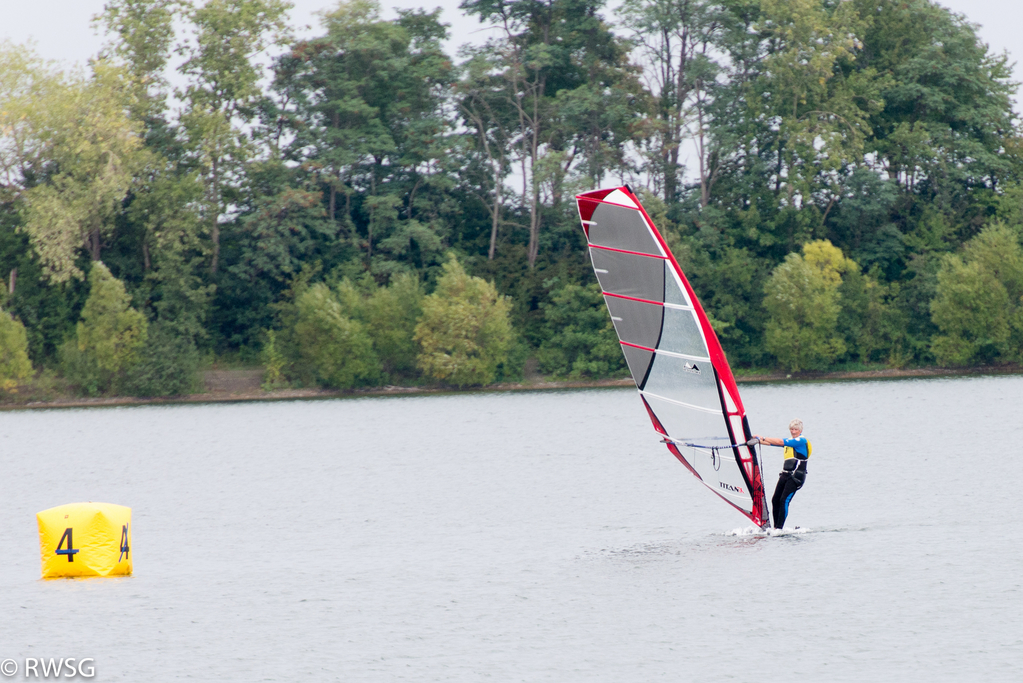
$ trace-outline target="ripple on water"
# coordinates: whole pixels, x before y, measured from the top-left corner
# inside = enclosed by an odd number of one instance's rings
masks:
[[[1023,558],[1017,538],[1016,468],[1004,449],[972,448],[969,476],[964,476],[962,442],[982,433],[985,443],[1013,443],[1023,377],[743,386],[743,398],[756,432],[779,433],[798,414],[815,446],[807,483],[791,503],[789,528],[780,533],[755,530],[690,476],[659,444],[633,390],[581,391],[3,413],[0,458],[5,485],[0,530],[0,657],[94,657],[98,680],[347,680],[710,681],[1017,680],[1023,655],[1018,611]],[[88,499],[132,506],[136,576],[118,580],[40,581],[34,513],[54,505]],[[773,480],[781,453],[764,450],[766,470]]]

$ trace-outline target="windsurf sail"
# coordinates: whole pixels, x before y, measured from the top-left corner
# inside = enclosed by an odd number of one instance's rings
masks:
[[[682,270],[631,188],[624,186],[577,195],[577,206],[588,242],[591,261],[625,357],[653,426],[674,456],[706,486],[762,528],[770,523],[761,469],[755,450],[745,444],[752,436],[736,383],[716,334]]]

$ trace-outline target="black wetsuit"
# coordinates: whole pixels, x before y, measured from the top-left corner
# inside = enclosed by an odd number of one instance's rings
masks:
[[[794,470],[781,472],[772,500],[774,527],[778,529],[783,529],[788,512],[789,503],[794,495],[805,483],[807,463],[806,459],[796,458],[799,462]]]
[[[775,529],[782,529],[787,517],[789,504],[795,493],[802,487],[805,482],[807,471],[807,461],[810,453],[808,441],[801,435],[793,439],[786,439],[782,442],[786,448],[786,457],[784,471],[780,473],[779,479],[772,500],[772,509]]]

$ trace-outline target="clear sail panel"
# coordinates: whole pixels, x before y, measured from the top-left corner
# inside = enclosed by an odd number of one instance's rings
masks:
[[[658,349],[661,350],[709,359],[709,354],[694,311],[690,310],[665,307],[664,312],[664,325],[660,343]]]
[[[723,414],[714,371],[709,361],[681,358],[657,353],[645,384],[642,388],[647,392],[682,403],[717,412],[718,420],[723,422]]]

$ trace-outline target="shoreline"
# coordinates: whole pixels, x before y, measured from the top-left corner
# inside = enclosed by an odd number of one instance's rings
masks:
[[[547,391],[593,388],[622,388],[636,386],[631,378],[600,380],[575,380],[557,381],[534,378],[514,383],[500,383],[483,387],[460,388],[439,386],[424,386],[410,387],[390,386],[351,390],[311,389],[285,389],[266,391],[260,387],[261,370],[212,370],[205,373],[206,392],[181,396],[149,398],[117,396],[111,397],[83,398],[70,396],[43,400],[0,400],[0,411],[146,405],[161,405],[353,398],[442,394]],[[926,367],[922,368],[827,372],[744,374],[735,374],[737,384],[751,383],[840,381],[1023,374],[1023,365],[1007,365],[964,368]]]

